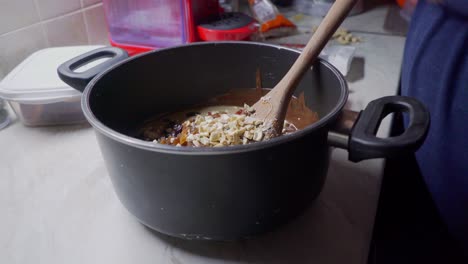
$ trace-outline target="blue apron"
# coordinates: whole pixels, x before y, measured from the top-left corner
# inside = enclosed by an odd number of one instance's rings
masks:
[[[423,177],[442,218],[447,225],[450,232],[464,247],[468,252],[468,0],[444,0],[442,4],[435,4],[425,0],[420,0],[413,15],[406,43],[402,73],[402,94],[415,97],[422,101],[428,108],[431,114],[431,126],[427,139],[421,149],[415,154]]]

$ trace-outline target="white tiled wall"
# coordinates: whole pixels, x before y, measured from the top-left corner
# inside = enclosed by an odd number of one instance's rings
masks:
[[[101,0],[0,0],[0,80],[18,64],[28,56],[37,50],[48,47],[77,45],[94,44],[100,44],[109,45],[107,37],[107,29]]]

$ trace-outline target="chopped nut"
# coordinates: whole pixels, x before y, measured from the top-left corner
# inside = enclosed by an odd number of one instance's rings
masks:
[[[219,141],[220,137],[221,139],[222,133],[218,131],[213,131],[215,132],[211,133],[210,138],[209,137],[210,142],[215,142]]]
[[[225,145],[225,146],[229,145],[229,144],[228,140],[224,137],[223,136],[220,140],[220,144]]]
[[[206,137],[201,137],[200,140],[201,144],[206,145],[204,146],[208,146],[210,142],[210,139]]]
[[[194,123],[198,125],[202,123],[200,122],[203,122],[204,119],[201,115],[197,115],[195,119]]]
[[[225,114],[222,114],[221,116],[221,120],[229,121],[228,120],[230,119],[229,115]]]
[[[210,133],[208,132],[200,132],[198,135],[201,137],[209,137],[210,135]]]
[[[238,126],[238,122],[236,121],[232,121],[228,123],[229,128],[232,129],[236,129]]]
[[[346,44],[350,43],[346,40],[345,36],[341,36],[337,38],[337,41],[341,44]]]
[[[247,130],[251,130],[255,128],[254,125],[249,125],[251,124],[245,126],[246,131]]]
[[[244,121],[244,123],[249,124],[254,124],[254,123],[256,119],[252,117],[248,116],[247,116]]]
[[[351,34],[348,34],[344,36],[345,39],[348,43],[351,42],[352,36]]]
[[[261,130],[257,130],[254,132],[253,139],[255,141],[261,141],[263,137],[263,132]]]
[[[176,134],[172,133],[173,127],[171,131],[167,129],[168,132],[173,134],[161,138],[155,142],[163,144],[169,144],[181,146],[190,146],[199,147],[203,146],[214,147],[218,147],[232,145],[248,144],[252,142],[256,142],[269,139],[268,132],[271,128],[271,124],[255,118],[251,114],[254,109],[245,104],[244,107],[232,114],[227,114],[227,112],[209,112],[207,116],[198,114],[188,119],[181,125],[176,124],[177,130],[180,131]],[[285,120],[283,132],[291,132],[291,128]],[[267,101],[270,98],[262,98]]]
[[[246,138],[251,140],[252,138],[253,140],[253,133],[249,132],[251,131],[245,131],[243,136]]]

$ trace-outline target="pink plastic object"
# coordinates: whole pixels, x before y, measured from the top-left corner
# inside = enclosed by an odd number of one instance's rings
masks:
[[[103,0],[104,8],[109,32],[110,42],[115,46],[126,47],[130,49],[135,46],[137,51],[142,47],[150,49],[168,47],[197,41],[196,26],[198,21],[219,11],[219,4],[218,0]]]

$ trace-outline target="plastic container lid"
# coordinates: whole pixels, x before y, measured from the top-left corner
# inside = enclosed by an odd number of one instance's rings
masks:
[[[0,98],[7,100],[23,103],[37,104],[41,104],[57,102],[72,98],[81,96],[81,93],[64,83],[58,76],[57,69],[60,65],[68,60],[91,50],[103,47],[98,45],[90,46],[83,46],[63,47],[42,49],[32,54],[11,71],[0,83]]]

